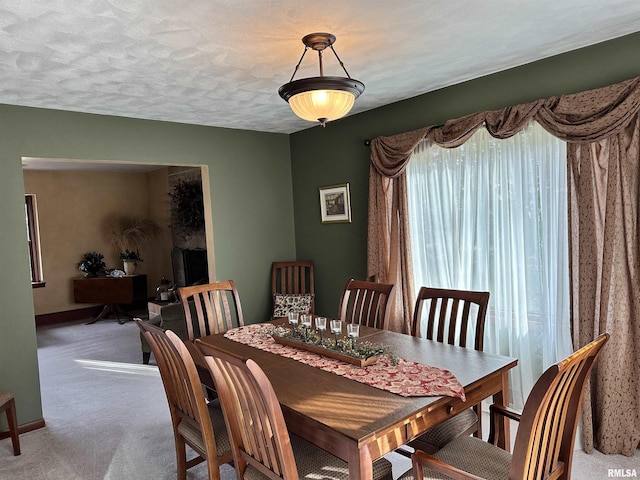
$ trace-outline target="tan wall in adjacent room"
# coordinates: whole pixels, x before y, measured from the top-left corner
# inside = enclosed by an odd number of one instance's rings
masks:
[[[153,173],[70,171],[24,171],[25,194],[36,194],[43,272],[46,287],[33,289],[34,309],[36,315],[59,312],[83,308],[88,305],[74,303],[72,279],[82,275],[77,266],[85,252],[95,251],[103,254],[107,268],[122,268],[122,264],[105,231],[105,219],[114,214],[155,219],[164,231],[140,252],[145,262],[138,264],[137,273],[148,273],[148,292],[152,295],[160,277],[170,264],[170,245],[161,244],[171,237],[166,220],[162,221],[159,206],[167,191],[167,174],[165,168]],[[154,257],[163,250],[165,251],[159,265]]]

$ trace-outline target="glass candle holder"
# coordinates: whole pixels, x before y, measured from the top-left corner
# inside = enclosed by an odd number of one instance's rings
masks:
[[[326,324],[327,320],[326,317],[316,317],[315,320],[315,326],[320,335],[320,343],[322,343],[322,337],[323,333],[326,329],[327,323]]]
[[[298,323],[299,317],[299,313],[297,312],[288,312],[288,322],[291,326],[292,331],[292,335],[295,335],[295,329]]]
[[[351,324],[347,324],[347,334],[348,336],[351,340],[351,348],[355,350],[355,342],[356,340],[359,336],[359,329],[360,325],[359,324],[349,323]]]
[[[300,322],[303,327],[305,331],[305,340],[308,340],[309,330],[311,328],[312,324],[312,315],[310,314],[304,314],[300,315]]]
[[[331,320],[330,324],[331,332],[334,336],[335,340],[335,346],[337,349],[338,345],[338,337],[342,332],[342,321],[340,320]]]

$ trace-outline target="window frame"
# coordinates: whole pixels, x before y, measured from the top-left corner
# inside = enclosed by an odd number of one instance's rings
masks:
[[[30,259],[30,271],[32,288],[43,288],[46,284],[43,277],[41,257],[41,251],[39,237],[39,233],[35,194],[25,194],[25,209],[28,247]]]

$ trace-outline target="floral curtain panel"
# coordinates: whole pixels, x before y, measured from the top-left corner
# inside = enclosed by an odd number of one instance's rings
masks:
[[[635,78],[615,85],[572,95],[556,97],[488,112],[481,112],[448,122],[443,126],[432,126],[389,137],[378,137],[372,141],[370,176],[368,243],[368,275],[380,281],[395,282],[403,300],[397,299],[396,315],[389,327],[398,331],[407,331],[414,299],[411,284],[411,255],[407,232],[407,211],[405,169],[414,147],[425,137],[443,147],[461,146],[483,124],[495,138],[508,138],[521,130],[532,118],[552,134],[568,142],[572,311],[573,348],[581,347],[606,330],[612,337],[594,370],[592,388],[585,398],[583,413],[585,445],[588,452],[594,447],[605,453],[633,454],[640,440],[640,301],[640,231],[638,227],[640,212],[640,78]]]

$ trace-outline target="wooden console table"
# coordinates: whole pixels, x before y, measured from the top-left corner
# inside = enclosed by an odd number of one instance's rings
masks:
[[[147,300],[147,279],[146,275],[133,275],[118,278],[114,277],[105,277],[79,278],[73,279],[74,293],[74,301],[77,303],[86,303],[103,304],[105,308],[98,314],[99,315],[86,324],[92,324],[112,314],[116,317],[117,321],[121,324],[133,317],[122,309],[121,305],[127,305],[139,300]],[[128,317],[126,320],[121,320],[120,315]]]

